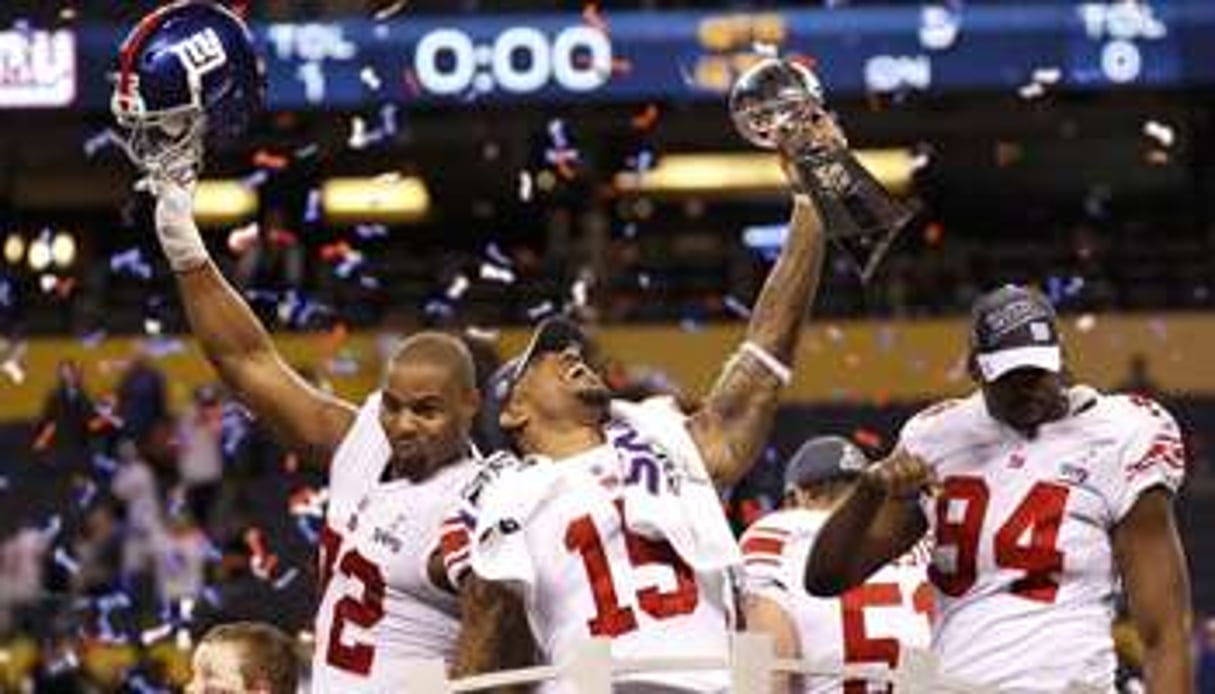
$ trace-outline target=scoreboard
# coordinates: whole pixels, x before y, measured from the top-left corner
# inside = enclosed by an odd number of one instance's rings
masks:
[[[362,17],[323,22],[258,24],[253,26],[267,69],[270,108],[356,110],[390,102],[405,107],[473,103],[529,103],[719,99],[739,73],[765,52],[802,55],[813,62],[832,97],[889,92],[942,92],[1029,89],[1036,83],[1056,89],[1187,88],[1215,83],[1215,1],[1181,0],[1174,2],[1059,2],[821,8],[753,13],[694,11],[606,11],[602,14],[400,15],[381,22]],[[0,108],[107,108],[114,59],[125,29],[98,25],[56,29],[20,26],[0,32]]]

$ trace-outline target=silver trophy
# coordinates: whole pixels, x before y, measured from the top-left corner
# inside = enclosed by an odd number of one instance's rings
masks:
[[[896,200],[856,158],[841,139],[827,135],[834,127],[825,127],[821,120],[831,118],[824,109],[822,85],[812,71],[799,63],[786,59],[766,58],[747,70],[732,87],[729,106],[735,127],[746,140],[761,148],[780,151],[789,165],[795,169],[795,187],[813,198],[824,218],[828,237],[849,252],[864,282],[869,279],[897,233],[915,217],[915,208]]]

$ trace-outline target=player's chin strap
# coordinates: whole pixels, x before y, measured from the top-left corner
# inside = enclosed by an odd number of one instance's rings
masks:
[[[745,354],[756,360],[777,379],[781,386],[787,386],[791,383],[793,374],[791,368],[758,344],[748,340],[743,343],[735,354],[735,360]]]

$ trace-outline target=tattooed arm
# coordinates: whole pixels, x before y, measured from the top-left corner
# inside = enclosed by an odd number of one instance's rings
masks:
[[[463,581],[461,589],[461,630],[457,641],[455,657],[451,667],[451,676],[458,678],[500,670],[526,667],[535,663],[536,649],[521,599],[505,587],[472,575]],[[516,692],[527,691],[526,688],[512,688],[494,691]]]
[[[781,388],[788,379],[803,321],[816,294],[824,251],[823,223],[815,205],[806,196],[797,196],[784,248],[766,280],[754,307],[743,346],[732,356],[701,408],[690,417],[688,428],[705,462],[708,471],[719,487],[729,486],[745,475],[760,453],[772,426]]]

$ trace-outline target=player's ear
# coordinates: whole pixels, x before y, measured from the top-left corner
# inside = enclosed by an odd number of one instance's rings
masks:
[[[464,416],[470,421],[475,418],[482,405],[482,397],[479,390],[475,388],[466,389],[460,402],[460,408]]]
[[[504,406],[498,417],[498,425],[504,432],[513,433],[523,428],[527,421],[527,417],[522,407],[518,402],[516,398],[510,398]]]

